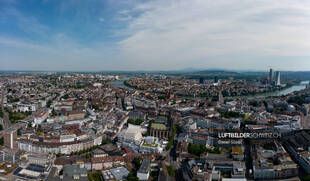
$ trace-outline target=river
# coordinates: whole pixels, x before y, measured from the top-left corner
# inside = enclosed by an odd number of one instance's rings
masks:
[[[131,79],[128,77],[126,77],[119,80],[116,80],[109,82],[109,85],[116,87],[122,88],[126,88],[132,90],[136,90],[133,88],[129,87],[124,84],[124,81]]]
[[[241,97],[243,98],[249,98],[247,99],[258,98],[271,97],[278,96],[287,95],[296,91],[300,91],[305,89],[309,83],[309,81],[303,81],[299,83],[300,84],[294,85],[292,86],[278,91],[263,93],[254,95],[246,96]]]
[[[298,91],[304,90],[309,84],[309,81],[303,81],[299,83],[301,84],[294,85],[288,88],[287,88],[277,91],[259,94],[246,96],[232,97],[229,98],[241,98],[246,99],[261,98],[273,96],[278,96],[287,95],[293,92]],[[121,88],[126,88],[132,90],[136,90],[133,88],[129,87],[124,84],[124,81],[131,79],[128,77],[126,77],[119,80],[112,81],[109,83],[112,87],[113,86]],[[195,99],[199,99],[199,97],[191,97]],[[186,97],[184,98],[188,98],[190,97]],[[202,99],[204,99],[203,97]]]

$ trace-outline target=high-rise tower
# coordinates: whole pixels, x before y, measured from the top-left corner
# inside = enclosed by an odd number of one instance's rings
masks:
[[[274,78],[274,73],[272,68],[270,68],[269,77],[269,83],[272,84],[273,84]]]
[[[277,71],[276,74],[276,85],[279,86],[281,85],[280,76],[280,71]]]
[[[214,83],[218,83],[219,81],[219,80],[218,76],[215,76],[214,79]]]

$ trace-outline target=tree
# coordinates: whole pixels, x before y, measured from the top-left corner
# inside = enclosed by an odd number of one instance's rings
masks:
[[[0,131],[4,130],[3,129],[3,125],[1,123],[0,125]]]
[[[201,146],[197,144],[192,144],[190,143],[188,147],[188,152],[190,153],[198,156],[203,153],[203,150],[201,150]]]
[[[139,180],[135,175],[134,173],[130,172],[127,177],[126,180],[129,181],[139,181]]]
[[[263,104],[262,103],[261,101],[253,100],[251,101],[249,101],[249,105],[255,107],[259,107]]]
[[[291,97],[288,99],[288,103],[292,103],[290,104],[294,103],[300,105],[304,104],[305,102],[306,104],[305,100],[305,96],[303,95],[299,96],[298,94],[297,96]]]
[[[175,177],[175,171],[172,165],[168,165],[170,166],[166,166],[168,174],[170,177]]]
[[[1,137],[0,140],[0,145],[3,146],[4,144],[4,137]]]
[[[141,159],[139,157],[135,157],[132,162],[137,170],[138,169],[139,169],[141,165]]]
[[[97,105],[94,105],[93,107],[95,110],[99,110],[99,105],[95,104]]]
[[[54,108],[53,108],[51,112],[52,116],[56,116],[57,114]]]
[[[310,181],[310,175],[306,175],[308,176],[305,176],[300,180],[305,181]]]
[[[188,147],[188,152],[197,156],[201,156],[200,155],[207,152],[210,153],[220,154],[221,152],[219,147],[216,147],[212,149],[208,148],[204,145],[200,144],[194,144],[190,143]]]
[[[86,153],[83,157],[87,159],[90,158],[91,158],[91,154],[90,153]]]
[[[207,152],[218,154],[222,153],[221,152],[219,147],[215,147],[214,149],[210,151],[207,149]]]
[[[49,108],[51,106],[52,102],[52,100],[48,100],[47,103],[47,108]]]
[[[18,129],[17,131],[17,135],[20,136],[21,136],[21,129]]]
[[[104,98],[102,103],[103,105],[107,104],[107,102],[106,98]]]
[[[105,138],[103,138],[102,141],[102,145],[103,145],[111,143],[110,140],[109,140]]]
[[[241,113],[232,111],[229,111],[223,114],[221,114],[221,117],[228,118],[236,118],[245,117],[245,115]]]
[[[96,172],[94,173],[89,173],[88,175],[88,179],[91,181],[102,181],[103,179],[102,173],[100,172]]]
[[[244,118],[245,120],[249,120],[250,116],[250,114],[246,113]]]
[[[32,112],[31,111],[27,111],[24,113],[28,116],[32,114]]]
[[[9,119],[10,119],[12,124],[18,123],[16,122],[19,120],[21,120],[25,118],[25,115],[21,113],[15,112],[8,111],[10,112],[8,112],[9,114]]]
[[[141,125],[144,121],[140,119],[132,120],[134,119],[128,119],[127,122],[128,124]]]
[[[170,137],[169,138],[168,143],[166,149],[167,150],[169,150],[171,147],[174,141],[174,139],[176,132],[177,129],[175,125],[172,127],[172,132]]]
[[[33,123],[32,125],[32,122],[28,122],[28,127],[32,127]]]
[[[70,95],[66,94],[63,96],[62,95],[62,99],[66,99],[65,100],[69,98],[69,96]]]
[[[166,96],[164,95],[160,95],[159,94],[158,99],[166,99]]]

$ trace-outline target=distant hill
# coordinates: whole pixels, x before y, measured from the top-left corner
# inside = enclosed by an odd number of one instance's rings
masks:
[[[186,68],[179,70],[174,71],[176,72],[194,72],[203,71],[203,69],[194,68],[190,67],[191,68]]]
[[[221,75],[225,74],[236,75],[240,74],[240,73],[232,71],[226,70],[219,70],[213,69],[215,70],[210,69],[212,70],[208,70],[198,71],[194,73],[201,74],[208,74],[217,75],[215,74]]]

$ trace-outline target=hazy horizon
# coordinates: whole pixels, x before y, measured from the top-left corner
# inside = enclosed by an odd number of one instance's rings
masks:
[[[278,0],[272,1],[264,0],[260,1],[224,0],[215,1],[207,0],[155,0],[151,1],[141,0],[116,1],[112,0],[70,0],[66,1],[56,0],[32,0],[28,1],[16,0],[2,0],[0,4],[0,71],[95,71],[176,71],[189,68],[204,70],[215,69],[241,71],[267,71],[271,67],[276,70],[285,71],[310,71],[310,1],[302,0],[291,1],[287,0],[282,1]]]
[[[0,67],[0,72],[7,72],[5,71],[12,72],[24,72],[22,71],[29,72],[175,72],[190,72],[209,71],[219,71],[246,72],[265,72],[269,73],[270,69],[271,68],[275,71],[286,72],[310,72],[310,68],[309,70],[300,70],[280,69],[276,68],[278,67],[266,67],[266,69],[234,69],[214,68],[200,68],[202,69],[196,68],[187,68],[185,67],[181,69],[170,69],[162,70],[158,69],[150,70],[142,70],[138,69],[134,70],[126,69],[116,69],[88,70],[87,69],[83,70],[84,69],[73,70],[67,69],[69,70],[57,70],[31,69],[1,69]]]

